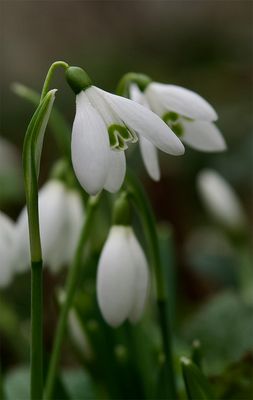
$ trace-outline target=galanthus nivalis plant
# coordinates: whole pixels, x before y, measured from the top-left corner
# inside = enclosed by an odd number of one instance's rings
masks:
[[[72,133],[72,160],[74,169],[80,183],[89,194],[96,194],[104,188],[110,192],[115,192],[119,190],[124,180],[126,165],[124,152],[127,148],[129,143],[135,143],[139,136],[146,138],[158,148],[167,153],[181,156],[184,152],[184,148],[181,142],[168,126],[154,113],[142,106],[136,104],[130,100],[107,92],[92,85],[91,80],[84,71],[76,67],[70,67],[66,72],[68,82],[76,94],[76,113]]]
[[[15,224],[0,212],[0,287],[4,287],[11,282],[14,271],[26,271],[31,265],[31,327],[30,400],[53,400],[60,396],[71,397],[67,391],[58,395],[56,383],[61,355],[67,326],[78,353],[82,351],[87,339],[89,351],[80,356],[90,374],[98,377],[101,385],[98,393],[106,398],[160,398],[177,400],[182,397],[177,384],[179,380],[174,363],[177,355],[172,343],[171,310],[171,293],[168,286],[168,266],[172,258],[168,251],[171,241],[165,245],[166,258],[149,199],[136,175],[126,170],[125,151],[139,140],[144,163],[151,177],[157,181],[160,176],[157,149],[174,156],[184,155],[184,144],[205,151],[222,151],[227,146],[215,123],[217,114],[209,103],[192,91],[173,85],[166,85],[153,82],[145,74],[126,74],[119,83],[117,94],[112,94],[95,86],[83,68],[70,66],[65,62],[59,61],[51,64],[40,95],[31,89],[16,84],[16,92],[37,106],[26,131],[23,150],[23,164],[26,204]],[[59,315],[47,369],[43,364],[43,264],[56,274],[63,266],[68,266],[65,289],[57,292],[65,294],[59,302]],[[199,185],[212,210],[217,206],[226,221],[238,222],[241,216],[238,206],[220,180],[208,172],[199,178]],[[39,190],[39,176],[44,137],[48,124],[57,138],[64,163]],[[55,97],[61,92],[50,88],[53,76],[58,67],[64,68],[66,81],[76,96],[76,112],[71,133],[68,123],[54,105]],[[188,398],[211,398],[206,379],[200,366],[183,358],[183,376]],[[149,293],[155,299],[150,304],[154,312],[147,313],[148,323],[148,331],[137,323],[142,319],[149,290],[153,286],[155,290]],[[94,252],[93,240],[105,232],[109,233],[103,245],[98,243]],[[117,389],[123,383],[125,388],[134,387],[134,396]],[[107,218],[101,223],[97,210],[100,205]],[[142,361],[136,361],[140,351]],[[133,375],[134,379],[128,385],[128,379]],[[147,372],[150,364],[153,372]],[[58,386],[64,386],[64,378]],[[112,333],[111,327],[119,329]],[[96,296],[92,291],[96,286]],[[124,379],[120,374],[124,370]],[[145,347],[147,339],[150,343]]]
[[[81,229],[82,221],[84,218],[84,211],[81,198],[77,191],[67,187],[64,183],[59,180],[53,179],[45,184],[39,191],[39,205],[40,227],[41,242],[45,265],[49,267],[50,271],[54,273],[58,272],[61,267],[69,265],[74,255]],[[27,270],[29,266],[29,243],[28,226],[27,209],[24,207],[17,221],[15,231],[16,238],[15,243],[15,252],[16,258],[15,267],[18,273]]]
[[[178,86],[162,84],[154,82],[150,82],[142,92],[136,83],[131,83],[129,87],[129,97],[138,103],[150,109],[162,118],[183,143],[199,151],[212,152],[217,152],[224,151],[226,147],[225,141],[216,125],[214,123],[217,119],[217,114],[210,104],[196,93]],[[140,148],[144,164],[150,176],[155,180],[159,180],[160,176],[160,171],[156,146],[144,137],[140,137]]]
[[[246,227],[246,216],[237,195],[232,187],[216,170],[206,169],[200,172],[197,178],[197,188],[204,205],[212,217],[229,230],[240,230]]]
[[[106,242],[102,251],[98,266],[97,285],[97,294],[99,306],[103,316],[110,325],[116,327],[123,323],[128,318],[133,324],[140,319],[145,305],[149,286],[149,277],[148,264],[144,253],[132,229],[125,216],[128,211],[122,208],[129,205],[121,205],[127,200],[121,197],[115,207],[120,209],[120,213],[124,212],[123,216],[117,216],[115,223],[111,228]],[[119,213],[117,209],[115,213]]]

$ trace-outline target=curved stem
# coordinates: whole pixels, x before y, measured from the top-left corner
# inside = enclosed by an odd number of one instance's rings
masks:
[[[49,89],[51,80],[55,70],[59,67],[64,67],[62,68],[67,69],[69,65],[66,62],[62,61],[55,61],[50,67],[46,76],[42,90],[40,101],[42,101]]]
[[[46,383],[44,394],[44,399],[48,400],[52,399],[56,375],[61,352],[61,348],[63,341],[66,328],[68,314],[71,307],[75,291],[82,266],[82,258],[84,247],[88,239],[92,225],[94,213],[100,198],[99,196],[95,198],[90,198],[88,203],[85,221],[81,232],[80,237],[72,265],[70,266],[66,285],[65,298],[64,302],[61,308],[60,315],[57,327],[53,346],[53,350],[49,365],[49,368]]]
[[[38,194],[37,171],[39,171],[39,165],[36,169],[36,154],[38,151],[38,142],[32,142],[34,131],[38,130],[38,136],[43,123],[45,123],[45,128],[48,122],[47,115],[49,104],[52,99],[49,95],[48,103],[45,98],[47,96],[48,90],[53,73],[56,67],[60,66],[67,67],[67,64],[63,62],[57,62],[52,64],[46,77],[43,87],[39,105],[29,125],[24,142],[23,157],[23,163],[28,215],[30,244],[31,264],[31,348],[30,353],[31,361],[30,392],[31,400],[41,400],[43,393],[43,301],[43,277],[40,230],[39,225]],[[30,179],[27,179],[27,173],[29,170],[29,174]],[[40,121],[43,116],[43,122]]]
[[[148,244],[151,262],[154,272],[156,288],[156,299],[159,315],[159,319],[163,345],[163,348],[165,356],[164,395],[166,399],[177,399],[175,379],[175,375],[173,366],[172,349],[171,345],[172,338],[170,322],[168,315],[167,295],[160,254],[159,244],[154,215],[148,198],[143,188],[135,176],[128,171],[126,182],[127,186],[127,190],[141,219]]]

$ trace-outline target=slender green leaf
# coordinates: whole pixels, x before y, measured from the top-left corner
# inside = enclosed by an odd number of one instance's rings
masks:
[[[183,373],[183,377],[185,385],[188,400],[214,400],[214,396],[211,388],[206,378],[197,366],[189,359],[185,357],[181,357],[181,364]]]

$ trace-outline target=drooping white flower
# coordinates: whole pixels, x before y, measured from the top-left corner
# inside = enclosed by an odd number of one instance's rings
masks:
[[[195,149],[208,152],[217,151],[222,151],[226,149],[226,145],[223,137],[213,121],[217,120],[217,115],[215,111],[209,103],[197,94],[182,87],[151,82],[142,93],[136,84],[130,84],[129,93],[131,99],[149,108],[162,118],[179,137],[186,144]],[[159,180],[160,172],[157,151],[153,144],[146,140],[140,140],[141,153],[146,168],[150,176],[155,180]]]
[[[145,255],[130,226],[114,225],[111,229],[107,240],[105,244],[99,261],[97,277],[97,291],[98,303],[103,316],[107,323],[114,327],[120,326],[127,318],[133,323],[137,322],[143,313],[149,286],[149,274],[147,262]]]
[[[141,105],[137,104],[129,99],[106,92],[92,85],[86,76],[81,84],[72,75],[72,71],[82,74],[83,71],[76,67],[70,67],[67,72],[70,85],[76,93],[76,113],[72,133],[72,162],[77,177],[80,183],[88,193],[94,195],[104,188],[111,192],[116,192],[122,185],[125,174],[126,164],[124,151],[128,148],[128,142],[137,142],[137,136],[146,138],[158,148],[169,154],[180,155],[184,153],[184,148],[181,142],[168,126],[154,113]]]
[[[234,190],[226,180],[214,170],[207,169],[200,172],[197,179],[197,187],[200,195],[205,206],[212,216],[220,223],[230,229],[239,229],[246,225],[246,217],[239,200]]]
[[[39,192],[39,209],[40,229],[42,252],[44,264],[48,266],[52,272],[56,273],[61,267],[69,264],[73,257],[84,218],[84,213],[81,200],[79,194],[75,191],[66,187],[63,183],[57,180],[52,180],[45,184]],[[16,225],[16,245],[15,250],[16,258],[15,267],[17,271],[22,271],[28,269],[30,264],[28,225],[27,209],[23,208]]]
[[[7,286],[10,283],[13,276],[12,256],[13,252],[14,236],[14,224],[10,218],[0,211],[0,288]]]

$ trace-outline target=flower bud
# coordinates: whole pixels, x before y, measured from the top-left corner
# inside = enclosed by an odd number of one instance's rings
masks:
[[[116,225],[111,228],[108,239],[105,244],[99,261],[97,279],[97,296],[100,309],[104,318],[109,325],[116,327],[123,323],[127,318],[133,323],[139,320],[143,312],[147,296],[149,285],[149,274],[147,262],[145,255],[130,226]]]

